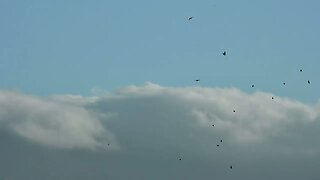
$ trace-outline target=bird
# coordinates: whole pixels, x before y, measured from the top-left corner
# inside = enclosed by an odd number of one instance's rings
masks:
[[[225,56],[226,56],[226,51],[223,51],[222,55]]]
[[[189,17],[188,20],[194,19],[193,18],[193,17]]]
[[[219,147],[219,144],[215,145],[218,147]]]
[[[230,168],[231,169],[234,167],[231,165]]]
[[[212,124],[212,127],[214,127],[214,124]]]
[[[235,112],[235,110],[232,111]]]
[[[109,146],[111,144],[108,143],[107,145]]]
[[[180,161],[183,159],[179,158]]]
[[[251,86],[254,87],[254,85]]]
[[[201,80],[199,79],[194,80],[197,82],[198,82]]]
[[[302,69],[300,69],[300,72],[302,72]]]
[[[271,98],[274,99],[274,97]]]
[[[308,80],[308,84],[310,84],[310,80]]]
[[[222,142],[222,140],[219,141]]]
[[[287,83],[283,82],[283,86],[284,85]]]

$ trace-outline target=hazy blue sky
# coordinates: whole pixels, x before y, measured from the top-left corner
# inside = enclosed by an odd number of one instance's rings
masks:
[[[318,1],[255,1],[251,0],[201,1],[150,1],[144,0],[128,1],[17,1],[1,0],[0,5],[0,74],[1,88],[19,89],[32,93],[40,94],[65,93],[88,94],[92,88],[98,88],[111,90],[132,84],[142,84],[148,81],[168,86],[195,86],[194,79],[201,79],[200,85],[212,87],[236,87],[246,91],[251,91],[250,84],[255,83],[257,89],[312,102],[317,100],[320,87],[318,81],[320,61],[319,49],[320,29],[318,21],[320,14]],[[308,78],[312,83],[312,90],[305,88]],[[223,50],[227,51],[227,57],[220,55]],[[191,16],[195,17],[190,22],[186,19]],[[282,82],[286,82],[287,86],[282,88]],[[299,73],[300,68],[304,69],[303,73]]]
[[[224,179],[255,180],[284,180],[319,179],[320,155],[320,104],[319,100],[320,84],[320,53],[319,49],[320,35],[320,1],[277,0],[187,0],[183,1],[161,0],[104,0],[88,1],[42,0],[34,1],[0,0],[0,179],[52,180],[59,179],[160,180]],[[221,55],[223,51],[227,52],[226,56]]]

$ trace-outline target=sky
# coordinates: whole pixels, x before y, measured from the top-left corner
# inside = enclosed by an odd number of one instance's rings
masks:
[[[138,0],[53,1],[43,0],[17,1],[0,0],[0,159],[0,179],[177,179],[310,179],[319,179],[320,145],[316,137],[320,136],[319,73],[320,62],[319,58],[320,26],[318,22],[320,2],[314,0],[300,1],[296,0],[266,1],[248,0],[200,1]],[[221,55],[226,50],[226,56]]]

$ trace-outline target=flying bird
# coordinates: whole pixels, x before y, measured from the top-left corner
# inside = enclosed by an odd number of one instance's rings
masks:
[[[217,147],[219,147],[219,144],[217,144]]]
[[[197,82],[201,80],[199,79],[194,80]]]
[[[302,69],[300,69],[300,72],[302,72]]]
[[[235,110],[232,111],[235,112]]]
[[[231,169],[234,167],[231,165],[230,168]]]
[[[219,141],[222,142],[222,140]]]
[[[308,80],[308,84],[310,84],[310,80]]]
[[[274,99],[274,97],[271,98]]]
[[[177,158],[180,162],[182,160],[182,156],[179,152],[177,155]]]
[[[254,87],[254,85],[251,86]]]
[[[188,20],[194,19],[193,18],[193,17],[189,17]]]
[[[226,51],[223,51],[222,55],[225,56],[226,56]]]
[[[283,82],[283,86],[284,85],[287,83]]]
[[[214,127],[214,124],[212,124],[212,127]]]

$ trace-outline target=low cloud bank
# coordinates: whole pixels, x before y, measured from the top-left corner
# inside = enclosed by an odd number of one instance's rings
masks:
[[[16,92],[0,91],[0,122],[3,130],[8,130],[32,142],[51,147],[59,148],[110,149],[134,151],[139,149],[163,152],[171,151],[175,152],[188,151],[198,154],[209,154],[215,148],[217,143],[222,139],[224,144],[230,147],[244,148],[254,146],[263,151],[267,151],[268,147],[272,146],[272,152],[285,153],[298,153],[313,156],[319,156],[320,143],[315,139],[320,129],[320,109],[318,104],[310,105],[291,99],[283,97],[279,97],[269,93],[259,92],[249,94],[235,88],[215,88],[193,87],[178,88],[166,87],[151,83],[141,86],[129,86],[111,93],[99,93],[99,96],[86,97],[71,95],[58,95],[47,97],[38,97]],[[112,143],[112,148],[107,146]]]

